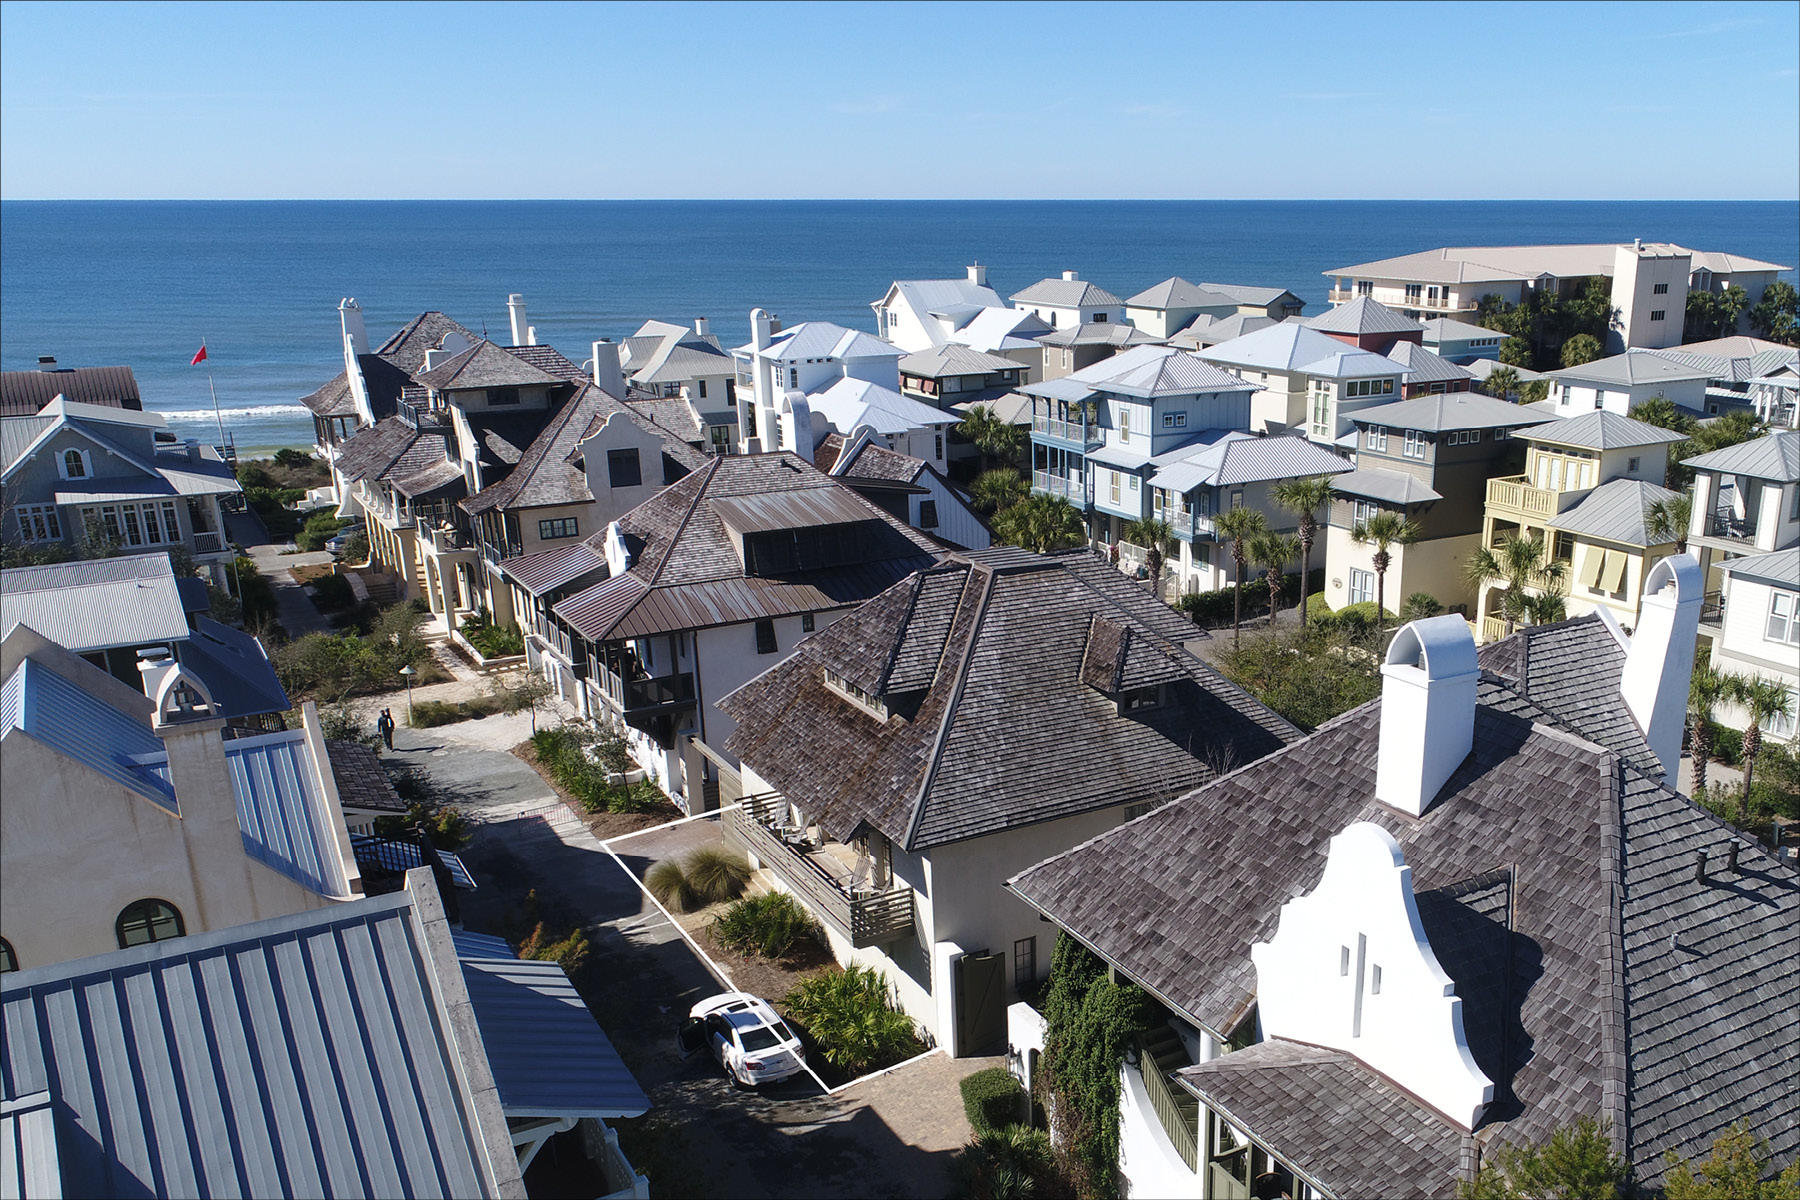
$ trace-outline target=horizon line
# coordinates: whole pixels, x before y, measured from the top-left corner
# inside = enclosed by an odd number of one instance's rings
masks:
[[[1273,196],[1255,197],[897,197],[839,196],[779,197],[742,196],[573,197],[559,196],[469,197],[443,196],[375,197],[254,196],[250,197],[109,197],[104,196],[0,197],[0,203],[198,203],[751,203],[1199,203],[1325,203],[1528,204],[1551,203],[1600,204],[1800,204],[1800,195],[1788,197],[1745,198],[1661,197],[1344,197]]]

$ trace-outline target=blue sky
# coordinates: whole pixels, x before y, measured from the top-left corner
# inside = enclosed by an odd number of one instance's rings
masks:
[[[0,4],[0,195],[9,198],[514,198],[803,197],[1334,198],[1793,198],[1800,193],[1800,4],[1759,4],[909,4],[890,1],[855,5],[185,4]]]

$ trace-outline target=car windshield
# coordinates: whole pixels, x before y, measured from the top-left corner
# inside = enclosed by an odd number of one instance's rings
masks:
[[[775,1048],[789,1038],[786,1028],[779,1024],[773,1027],[761,1026],[740,1031],[740,1040],[746,1052],[755,1052]]]

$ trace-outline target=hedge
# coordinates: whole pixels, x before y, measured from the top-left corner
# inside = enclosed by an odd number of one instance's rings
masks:
[[[1020,1121],[1025,1092],[1018,1081],[1005,1067],[995,1067],[973,1073],[962,1080],[960,1086],[965,1112],[975,1137],[979,1138]]]

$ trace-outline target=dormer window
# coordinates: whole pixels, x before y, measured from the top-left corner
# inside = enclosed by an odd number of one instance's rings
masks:
[[[849,681],[842,675],[826,667],[823,671],[824,680],[828,688],[878,720],[886,721],[890,710],[884,700]]]
[[[1118,702],[1118,709],[1121,714],[1142,711],[1159,707],[1164,703],[1164,689],[1162,684],[1148,687],[1134,689],[1121,693]]]
[[[86,451],[71,448],[62,453],[60,463],[63,479],[83,479],[91,476],[91,464]]]

